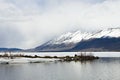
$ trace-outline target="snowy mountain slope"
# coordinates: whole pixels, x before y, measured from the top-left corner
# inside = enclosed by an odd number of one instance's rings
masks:
[[[54,39],[48,42],[47,44],[59,44],[66,43],[64,44],[74,43],[78,43],[79,42],[87,36],[92,34],[88,33],[83,33],[79,31],[75,31],[77,32],[71,33],[69,32],[60,36],[60,37]]]
[[[102,30],[92,35],[91,38],[95,38],[108,37],[120,37],[120,28],[111,28],[103,30]]]
[[[79,31],[73,32],[69,32],[65,34],[61,35],[61,36],[49,41],[46,43],[42,45],[35,48],[35,52],[36,50],[39,51],[59,51],[64,50],[71,49],[76,46],[76,45],[82,41],[86,41],[90,39],[104,38],[108,37],[115,38],[119,38],[120,36],[120,28],[108,28],[110,29],[106,29],[96,32],[92,33],[88,32],[83,32]]]
[[[77,43],[81,41],[82,40],[87,40],[91,38],[95,38],[108,37],[120,37],[120,28],[111,28],[103,30],[93,33],[89,33],[87,32],[81,33],[83,32],[78,31],[71,33],[69,32],[60,36],[60,37],[54,39],[48,42],[47,44],[58,44],[67,43],[65,44],[69,43],[67,44],[72,43]]]
[[[36,47],[34,51],[60,51],[70,49],[74,47],[76,47],[74,46],[87,36],[92,34],[88,33],[83,33],[79,31],[77,31],[73,33],[67,32],[69,33],[64,34],[59,37],[49,41],[46,43],[40,46]]]

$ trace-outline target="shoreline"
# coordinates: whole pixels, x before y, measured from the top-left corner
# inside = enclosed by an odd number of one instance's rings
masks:
[[[97,59],[99,59],[99,57],[94,56],[91,54],[87,55],[89,54],[85,54],[81,53],[80,55],[75,54],[74,56],[60,56],[62,57],[56,56],[43,56],[33,55],[35,56],[31,55],[27,55],[19,54],[6,53],[1,55],[0,56],[0,63],[10,64],[11,63],[34,63],[49,62],[54,62],[59,61],[63,62],[78,61],[91,61]]]

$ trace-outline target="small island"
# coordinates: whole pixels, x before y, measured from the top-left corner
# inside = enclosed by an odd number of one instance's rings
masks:
[[[91,54],[81,53],[80,54],[76,54],[73,56],[67,56],[59,58],[62,59],[64,61],[89,61],[97,59],[99,59],[99,57],[97,57],[90,53]]]
[[[97,59],[98,59],[100,58],[95,56],[91,53],[87,54],[85,53],[81,53],[83,52],[73,55],[75,56],[66,55],[68,56],[40,56],[36,54],[34,55],[29,55],[31,54],[27,55],[21,54],[16,54],[9,52],[5,53],[0,55],[0,62],[3,63],[9,64],[10,63],[27,63],[25,62],[30,63],[35,63],[48,62],[59,61],[63,62],[78,61],[91,61]]]

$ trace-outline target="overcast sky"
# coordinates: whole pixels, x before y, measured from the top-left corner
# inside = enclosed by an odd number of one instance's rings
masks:
[[[94,31],[99,30],[105,28],[109,28],[120,27],[120,0],[0,0],[0,47],[6,47],[11,48],[9,47],[26,48],[32,48],[44,43],[45,42],[61,34],[65,33],[69,31],[74,31],[78,30],[85,31]]]

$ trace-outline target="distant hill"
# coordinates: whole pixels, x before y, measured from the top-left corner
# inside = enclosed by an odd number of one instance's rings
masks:
[[[22,49],[14,48],[0,48],[0,52],[15,52],[24,51]]]

